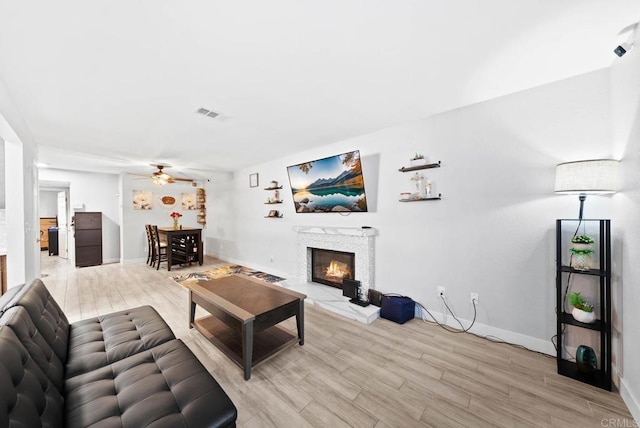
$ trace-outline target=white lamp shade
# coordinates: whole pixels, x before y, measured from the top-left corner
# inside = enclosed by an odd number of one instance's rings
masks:
[[[556,169],[555,184],[555,192],[569,194],[597,194],[616,193],[618,186],[618,181],[617,172],[619,161],[608,159],[599,159],[597,160],[588,160],[562,163],[557,165]]]

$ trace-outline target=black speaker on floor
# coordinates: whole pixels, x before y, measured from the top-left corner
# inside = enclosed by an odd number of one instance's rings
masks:
[[[361,300],[361,293],[360,289],[361,285],[360,281],[353,280],[344,278],[343,281],[343,296],[350,297],[349,302],[363,307],[369,306],[369,302]]]
[[[369,299],[368,299],[371,304],[378,307],[381,307],[382,303],[382,298],[383,294],[379,291],[371,289],[369,289]]]

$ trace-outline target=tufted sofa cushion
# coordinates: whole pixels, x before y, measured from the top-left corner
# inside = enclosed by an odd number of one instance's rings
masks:
[[[176,339],[94,371],[67,380],[65,394],[66,427],[107,427],[116,426],[129,427],[156,426],[179,427],[235,426],[236,410],[229,398],[184,343]]]
[[[7,309],[14,306],[21,306],[25,308],[38,331],[53,350],[61,361],[66,361],[67,357],[69,326],[69,322],[57,303],[50,294],[41,280],[37,279],[30,284],[23,286],[20,290],[7,305]]]
[[[0,326],[0,427],[44,427],[55,428],[63,426],[63,398],[60,392],[53,384],[34,361],[27,350],[11,329],[6,326]]]
[[[64,390],[64,365],[53,350],[38,331],[27,312],[23,307],[17,306],[9,309],[0,317],[0,326],[11,329],[26,350],[33,361],[48,378],[58,390],[62,394]]]
[[[176,338],[170,328],[157,312],[150,305],[136,308],[122,311],[81,321],[71,324],[69,335],[69,352],[65,377],[69,378],[107,365]]]

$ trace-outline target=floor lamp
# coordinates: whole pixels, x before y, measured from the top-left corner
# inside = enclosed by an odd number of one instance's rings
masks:
[[[579,219],[581,222],[583,215],[584,202],[588,194],[609,194],[617,192],[617,172],[619,161],[610,159],[598,159],[594,160],[586,160],[562,163],[557,165],[556,169],[555,184],[555,193],[562,194],[575,194],[579,195],[580,206],[579,211]]]

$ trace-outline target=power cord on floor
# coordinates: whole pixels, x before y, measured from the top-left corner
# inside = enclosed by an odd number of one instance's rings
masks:
[[[458,323],[461,327],[461,329],[456,329],[438,321],[425,306],[418,302],[414,303],[431,317],[433,321],[428,320],[423,316],[420,318],[426,323],[438,325],[446,331],[453,333],[466,333],[482,339],[484,339],[493,343],[505,344],[515,348],[533,352],[544,356],[548,358],[555,358],[555,357],[542,352],[529,349],[525,346],[509,342],[495,336],[489,335],[482,335],[475,333],[469,331],[475,323],[477,316],[477,306],[475,300],[472,302],[474,310],[473,320],[469,326],[465,328],[460,320],[455,315],[447,303],[444,297],[440,296],[447,310]]]

